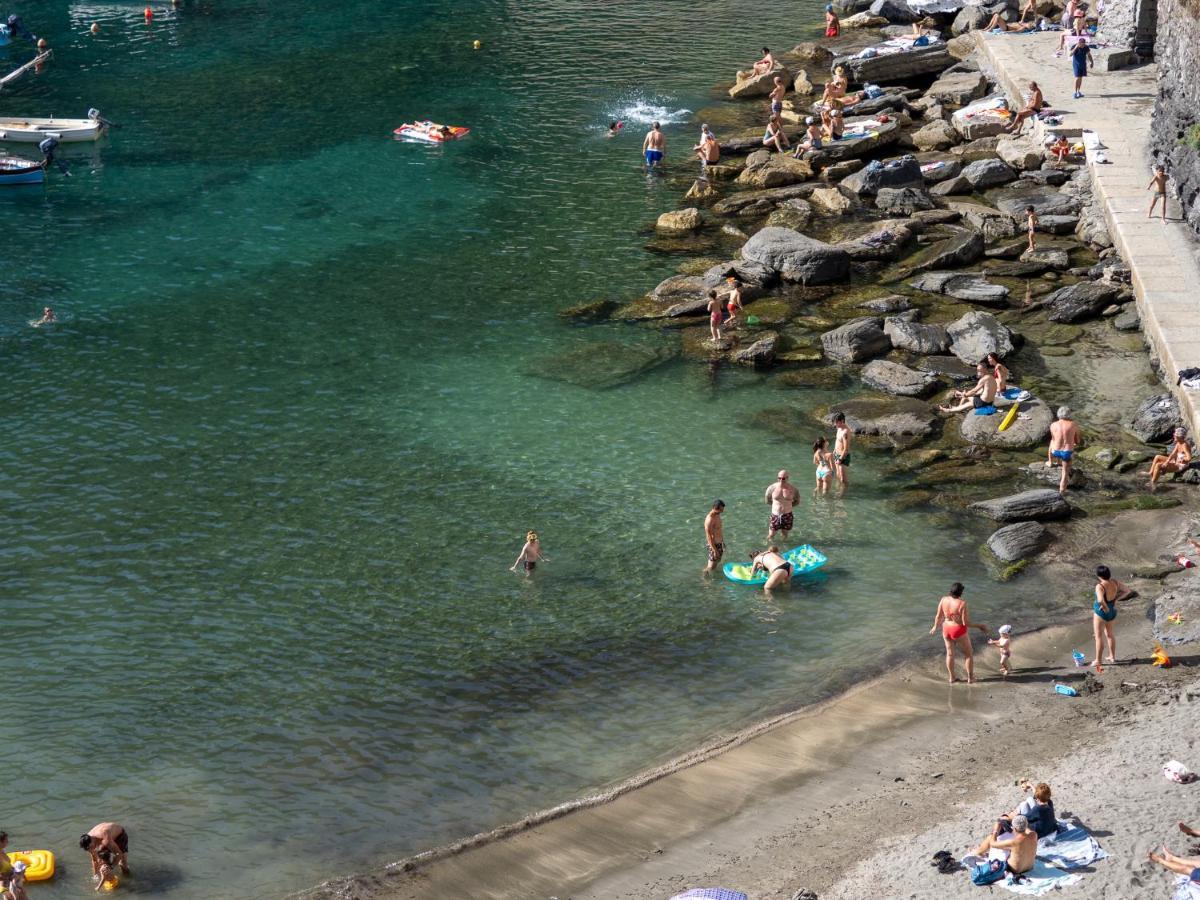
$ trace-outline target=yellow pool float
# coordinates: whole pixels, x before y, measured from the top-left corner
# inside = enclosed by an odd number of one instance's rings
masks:
[[[12,851],[7,854],[11,862],[24,862],[26,866],[25,879],[29,882],[43,881],[52,878],[55,872],[55,857],[52,851],[46,850],[31,850],[27,851]]]

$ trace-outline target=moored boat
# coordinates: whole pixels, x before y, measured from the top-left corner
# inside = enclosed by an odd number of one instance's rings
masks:
[[[0,142],[16,142],[39,143],[49,136],[55,136],[61,143],[91,141],[97,140],[105,130],[108,124],[95,109],[89,110],[88,117],[84,119],[0,117]]]
[[[38,163],[18,157],[0,156],[0,185],[18,185],[43,183],[45,177],[45,167],[43,163]]]

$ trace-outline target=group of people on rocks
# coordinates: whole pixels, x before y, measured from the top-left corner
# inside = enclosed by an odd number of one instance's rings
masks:
[[[80,837],[78,846],[89,854],[96,892],[111,883],[118,869],[127,877],[130,873],[127,856],[129,847],[128,831],[120,824],[115,822],[105,822],[96,825]],[[28,900],[25,884],[26,863],[22,860],[12,861],[7,852],[9,837],[6,831],[0,831],[0,900]]]

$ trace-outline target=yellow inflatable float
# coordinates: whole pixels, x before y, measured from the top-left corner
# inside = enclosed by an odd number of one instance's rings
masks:
[[[21,862],[26,864],[25,878],[27,882],[35,882],[51,879],[55,872],[55,857],[52,851],[46,850],[31,850],[29,851],[12,851],[7,854],[12,863]]]

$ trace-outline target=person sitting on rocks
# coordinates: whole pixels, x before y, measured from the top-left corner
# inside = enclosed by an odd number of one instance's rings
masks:
[[[819,150],[823,147],[822,128],[814,117],[810,116],[805,119],[806,130],[804,139],[797,146],[792,155],[796,158],[801,158],[806,151],[813,150]]]
[[[776,60],[769,48],[764,46],[763,49],[763,57],[752,65],[752,75],[759,75],[774,70],[777,66]]]
[[[845,128],[845,124],[843,112],[840,108],[834,107],[830,112],[830,129],[829,136],[831,140],[839,140],[844,136]]]
[[[951,414],[974,408],[978,409],[993,406],[997,393],[997,386],[995,378],[985,362],[981,361],[976,365],[978,380],[975,387],[966,391],[956,390],[954,394],[955,398],[961,402],[954,406],[938,406],[939,411],[945,414]]]
[[[1187,470],[1192,460],[1192,454],[1187,439],[1187,431],[1181,427],[1174,430],[1172,447],[1165,456],[1161,454],[1154,456],[1150,470],[1149,483],[1153,488],[1163,473],[1179,473]]]
[[[1071,144],[1065,136],[1059,135],[1055,141],[1048,146],[1048,151],[1056,160],[1060,164],[1064,162],[1066,158],[1071,152]]]
[[[1041,90],[1036,81],[1029,81],[1030,96],[1026,106],[1016,113],[1013,117],[1013,121],[1005,128],[1006,132],[1018,137],[1022,132],[1025,120],[1037,114],[1042,108],[1044,104],[1044,98]]]
[[[1004,20],[1000,13],[996,13],[985,27],[984,31],[1023,33],[1030,32],[1036,30],[1037,26],[1036,22],[1026,22],[1022,20],[1013,23],[1009,23]]]
[[[763,147],[774,147],[779,153],[783,153],[790,148],[790,143],[783,129],[782,121],[778,115],[772,115],[768,123],[762,139]]]
[[[1009,369],[1003,364],[998,354],[994,352],[989,352],[985,358],[987,365],[992,368],[997,384],[997,392],[1002,395],[1006,392],[1009,386],[1008,381],[1011,374]]]

